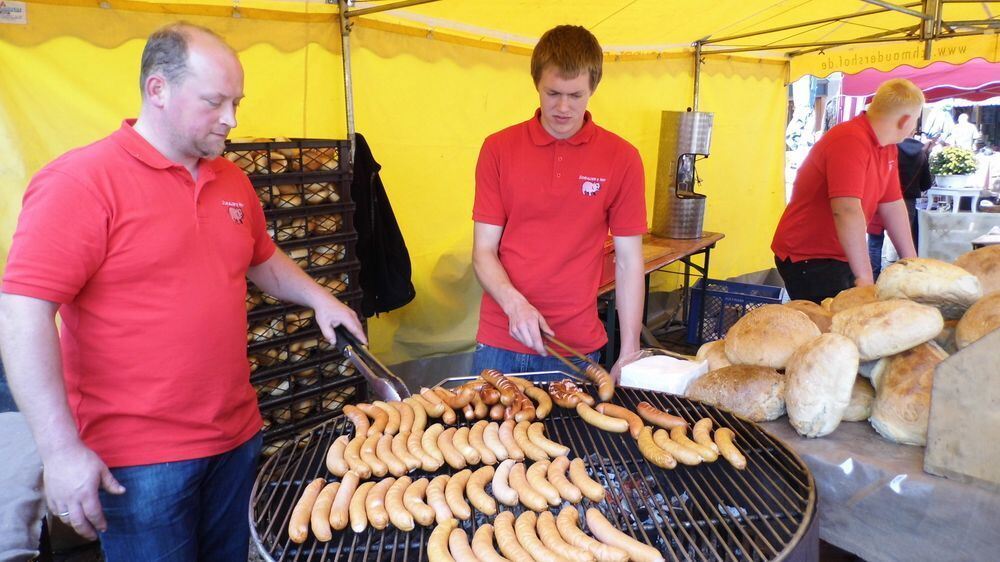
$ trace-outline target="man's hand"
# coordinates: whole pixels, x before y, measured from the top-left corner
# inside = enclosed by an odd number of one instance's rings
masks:
[[[44,485],[48,508],[64,522],[70,524],[79,535],[91,540],[96,540],[98,531],[103,532],[107,530],[107,526],[97,491],[102,488],[109,493],[117,495],[123,494],[126,490],[114,477],[104,462],[90,449],[81,443],[70,446],[61,448],[44,460]]]
[[[547,356],[541,331],[553,336],[554,333],[537,309],[525,299],[521,298],[507,312],[509,323],[509,334],[517,341],[523,345],[532,349],[542,356]]]
[[[856,277],[854,283],[855,287],[861,287],[874,285],[874,280],[870,277]]]
[[[332,296],[328,296],[314,305],[315,318],[325,338],[332,343],[336,342],[335,327],[342,326],[346,329],[363,343],[368,343],[361,324],[355,312],[350,308]]]

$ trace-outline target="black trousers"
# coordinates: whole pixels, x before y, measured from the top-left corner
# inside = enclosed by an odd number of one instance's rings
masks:
[[[778,271],[784,282],[787,292],[792,300],[808,300],[818,304],[826,298],[833,297],[843,290],[853,287],[855,278],[847,262],[831,259],[811,259],[793,263],[790,259],[782,260],[775,256],[775,263]]]

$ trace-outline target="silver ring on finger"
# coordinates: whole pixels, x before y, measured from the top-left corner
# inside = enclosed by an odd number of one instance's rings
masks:
[[[63,519],[64,519],[70,516],[70,512],[68,511],[64,511],[66,512],[61,512],[57,514],[56,514],[58,518]]]

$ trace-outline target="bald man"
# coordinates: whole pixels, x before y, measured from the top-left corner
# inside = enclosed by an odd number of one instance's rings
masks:
[[[249,541],[248,503],[261,441],[261,420],[246,358],[246,277],[274,297],[314,308],[317,323],[330,341],[341,324],[364,341],[363,330],[355,314],[297,267],[269,238],[259,200],[245,174],[221,155],[243,95],[243,71],[235,52],[208,29],[178,22],[152,33],[142,55],[140,82],[142,101],[139,116],[102,140],[63,155],[39,171],[27,187],[0,294],[0,346],[14,398],[28,422],[42,458],[46,499],[51,512],[87,538],[100,536],[106,561],[165,560],[246,560]],[[62,320],[61,334],[54,323],[57,312]]]
[[[880,85],[867,111],[849,121],[832,128],[814,146],[798,171],[790,200],[777,226],[772,243],[776,266],[792,299],[810,300],[817,303],[853,286],[873,285],[874,279],[866,238],[866,227],[877,213],[901,258],[916,256],[899,180],[897,144],[914,133],[924,102],[923,94],[911,81],[895,78]]]

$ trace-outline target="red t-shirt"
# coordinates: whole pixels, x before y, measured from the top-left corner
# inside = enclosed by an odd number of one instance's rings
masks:
[[[897,148],[895,144],[881,146],[866,116],[863,112],[854,119],[836,126],[826,133],[811,150],[799,170],[795,180],[791,199],[778,224],[771,247],[777,257],[795,262],[811,259],[834,259],[847,262],[847,258],[837,235],[829,199],[836,197],[852,197],[860,199],[866,223],[870,222],[880,204],[902,199],[897,166]]]
[[[647,232],[643,167],[638,151],[625,140],[593,123],[588,111],[582,129],[565,141],[553,138],[540,124],[538,110],[533,118],[489,136],[484,142],[477,165],[473,221],[505,227],[499,247],[499,258],[513,285],[536,307],[562,342],[588,353],[601,348],[608,340],[596,310],[596,297],[602,270],[603,246],[610,228],[612,236],[637,236]],[[534,353],[508,335],[508,318],[494,299],[484,292],[477,338],[480,343],[522,353]]]
[[[245,275],[249,266],[266,262],[276,248],[267,234],[262,208],[247,177],[227,159],[200,160],[196,183],[184,167],[163,157],[126,122],[111,136],[65,154],[41,170],[27,187],[1,290],[60,304],[62,362],[68,402],[84,443],[113,468],[204,457],[228,451],[252,437],[262,426],[246,358]]]

